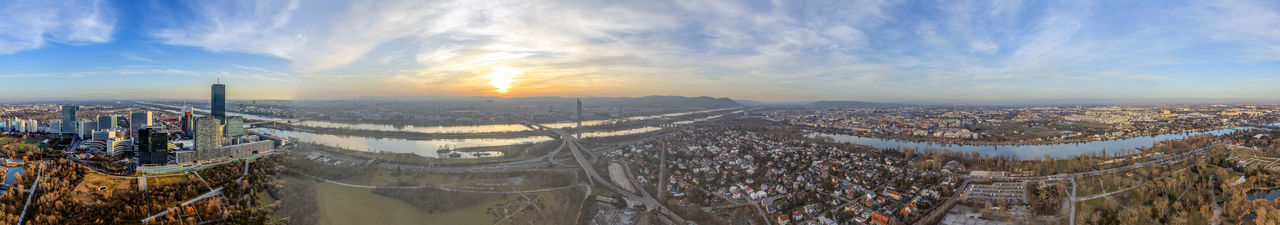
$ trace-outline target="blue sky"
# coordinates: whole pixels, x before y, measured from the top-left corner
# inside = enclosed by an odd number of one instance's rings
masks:
[[[997,103],[1002,102],[1191,102],[1280,100],[1280,19],[1280,1],[650,1],[339,1],[0,1],[0,86],[0,99],[27,100],[106,98],[208,98],[208,85],[218,79],[228,84],[231,99],[304,99],[367,96],[587,96],[700,95],[771,101],[840,100]]]

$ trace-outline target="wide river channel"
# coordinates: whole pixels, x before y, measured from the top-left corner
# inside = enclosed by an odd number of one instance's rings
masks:
[[[380,152],[411,153],[428,157],[442,157],[437,151],[445,147],[453,149],[473,147],[499,146],[532,143],[553,140],[549,137],[540,135],[510,138],[487,138],[412,140],[397,138],[381,138],[326,134],[306,131],[302,129],[288,130],[281,130],[269,128],[251,128],[250,131],[292,139],[301,142],[361,151]],[[525,131],[531,129],[521,124],[474,125],[452,126],[398,126],[375,124],[363,124],[308,120],[299,121],[282,118],[270,117],[228,112],[227,115],[242,116],[248,120],[287,121],[293,125],[360,130],[399,131],[425,133],[473,133]],[[711,113],[707,116],[671,122],[675,124],[686,124],[714,119],[729,113],[740,113],[740,110],[729,112],[727,108],[710,110],[631,117],[620,119],[583,121],[583,127],[603,125],[619,121],[663,119],[701,113]],[[616,130],[592,131],[582,133],[582,138],[621,136],[651,132],[661,130],[661,127],[645,126],[635,128]],[[484,152],[480,154],[461,152],[461,158],[488,157],[502,156],[501,152]],[[544,124],[549,127],[562,128],[570,127],[577,124],[565,122],[561,123]],[[158,109],[171,113],[179,113],[171,105]],[[202,113],[208,110],[194,109]]]
[[[811,137],[831,137],[834,141],[864,145],[880,148],[917,149],[947,149],[954,152],[975,152],[991,155],[1010,155],[1019,159],[1030,160],[1045,157],[1064,158],[1088,153],[1092,154],[1105,151],[1112,154],[1139,148],[1151,147],[1157,141],[1186,138],[1190,136],[1204,134],[1223,135],[1242,128],[1231,128],[1209,131],[1142,136],[1122,139],[1069,143],[1034,145],[963,145],[856,136],[816,132],[807,135]],[[298,141],[362,151],[412,153],[429,157],[440,157],[436,151],[443,147],[456,148],[511,145],[553,140],[546,136],[534,136],[511,138],[442,139],[426,140],[411,140],[395,138],[378,138],[324,134],[295,130],[289,131],[266,128],[252,128],[253,131],[294,139]],[[473,133],[524,131],[530,129],[520,124],[445,126],[394,126],[390,125],[347,123],[311,120],[295,121],[291,124],[306,126],[363,130],[400,131],[427,133]],[[672,122],[676,124],[686,124],[713,119],[727,114],[743,112],[739,109],[728,113],[725,108],[701,111],[630,117],[620,120],[638,120],[661,119],[699,113],[717,112],[709,116]],[[628,135],[656,131],[662,128],[649,126],[629,129],[587,132],[582,134],[582,138]],[[242,116],[250,120],[289,121],[283,118],[268,117],[228,112],[229,115]],[[584,128],[616,122],[620,119],[583,121]],[[565,128],[574,124],[566,123],[545,124],[550,127]],[[463,154],[464,158],[485,157],[469,154]],[[178,113],[173,110],[163,110],[172,113]],[[501,155],[489,153],[489,157]]]
[[[1223,129],[1198,132],[1165,134],[1152,136],[1142,136],[1120,139],[1071,143],[1026,145],[975,145],[951,144],[856,136],[816,132],[808,134],[809,137],[829,137],[838,142],[865,145],[877,148],[917,149],[921,151],[930,150],[949,150],[953,152],[975,152],[990,155],[1010,155],[1020,159],[1027,160],[1040,159],[1047,155],[1054,158],[1065,158],[1085,154],[1093,154],[1105,151],[1111,154],[1139,148],[1152,147],[1156,141],[1186,138],[1190,136],[1204,134],[1223,135],[1243,128]]]

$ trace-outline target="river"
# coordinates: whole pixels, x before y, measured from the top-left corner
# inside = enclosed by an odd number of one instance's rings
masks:
[[[336,122],[317,120],[294,120],[282,118],[252,115],[232,112],[227,112],[228,115],[241,116],[249,120],[276,121],[288,121],[291,125],[324,128],[333,128],[357,130],[384,131],[397,131],[427,133],[479,133],[524,131],[530,129],[522,124],[463,125],[435,126],[395,125],[380,124]],[[658,119],[682,116],[699,113],[706,113],[727,110],[731,108],[715,109],[698,111],[627,117],[627,118],[582,121],[582,126],[586,127],[610,124],[625,121],[632,121]],[[576,122],[556,122],[542,125],[554,128],[567,128],[576,126]],[[192,109],[206,114],[209,110],[199,109]],[[162,109],[171,113],[178,113],[178,110]],[[178,107],[167,105],[160,105],[168,107]]]
[[[446,146],[453,149],[472,147],[512,145],[520,144],[533,143],[552,140],[549,136],[535,136],[519,138],[489,139],[446,139],[424,140],[412,140],[388,138],[374,138],[354,136],[346,136],[312,133],[300,131],[290,131],[261,128],[253,128],[252,131],[285,138],[293,138],[299,142],[316,144],[360,151],[381,152],[411,153],[429,157],[438,157],[437,150]],[[469,154],[464,154],[464,157],[475,157]]]
[[[378,138],[324,134],[309,132],[301,130],[286,131],[267,128],[250,128],[251,131],[287,138],[292,138],[300,142],[317,144],[361,151],[382,152],[412,153],[428,157],[441,157],[435,152],[445,146],[455,149],[460,148],[511,145],[548,141],[553,139],[547,136],[538,135],[526,137],[508,138],[443,139],[425,140],[411,140],[395,138]],[[643,127],[619,130],[586,132],[582,134],[582,138],[605,137],[639,134],[661,130],[662,127],[648,126]],[[686,124],[718,118],[726,114],[718,114],[700,118],[673,122],[677,124]],[[489,152],[488,156],[478,156],[467,153],[462,154],[463,158],[501,156],[500,153]]]
[[[837,142],[858,144],[881,148],[918,149],[922,151],[929,149],[947,149],[953,152],[977,152],[982,154],[1014,156],[1018,159],[1029,160],[1041,158],[1047,155],[1054,158],[1065,158],[1087,153],[1091,154],[1106,151],[1110,154],[1135,149],[1141,147],[1151,147],[1157,141],[1186,138],[1190,136],[1204,134],[1223,135],[1242,128],[1225,129],[1186,133],[1165,134],[1152,136],[1143,136],[1111,140],[1093,141],[1078,143],[1045,144],[1037,145],[971,145],[951,144],[856,136],[815,132],[808,134],[809,137],[831,137]]]

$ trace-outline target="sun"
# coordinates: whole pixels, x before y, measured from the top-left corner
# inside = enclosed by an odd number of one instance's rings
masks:
[[[493,72],[484,77],[488,78],[490,80],[489,84],[490,84],[496,89],[495,91],[499,93],[507,93],[515,79],[514,78],[522,73],[520,70],[506,66],[501,65],[493,67]]]

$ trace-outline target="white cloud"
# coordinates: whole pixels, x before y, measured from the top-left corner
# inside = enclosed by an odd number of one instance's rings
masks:
[[[151,35],[169,44],[201,47],[213,51],[228,51],[261,54],[291,59],[295,50],[308,40],[291,24],[293,13],[300,6],[297,0],[283,1],[190,1],[185,10],[159,11],[151,15],[168,17],[148,17],[161,26],[152,28]],[[193,17],[192,21],[176,21],[178,17]]]
[[[0,2],[0,54],[10,54],[21,51],[35,49],[45,46],[49,42],[53,42],[69,44],[82,44],[103,43],[111,41],[116,22],[116,12],[109,4],[101,0],[80,0],[76,1],[6,1]]]
[[[367,60],[384,64],[403,57],[416,65],[398,68],[387,77],[399,84],[439,85],[440,81],[476,76],[498,64],[520,67],[538,67],[566,74],[583,74],[588,71],[605,72],[619,80],[638,80],[653,76],[684,77],[695,75],[713,78],[741,70],[762,76],[788,74],[783,79],[802,79],[814,76],[837,74],[862,78],[867,77],[839,67],[817,68],[828,64],[861,65],[855,52],[865,49],[869,39],[864,30],[888,18],[880,9],[888,5],[880,1],[776,2],[758,8],[726,1],[666,1],[644,2],[612,1],[418,1],[339,2],[222,1],[195,3],[181,7],[193,9],[195,19],[172,22],[149,28],[154,36],[170,44],[202,47],[210,50],[254,53],[289,59],[301,74],[325,74]],[[586,69],[563,68],[570,65],[581,67],[587,63],[606,63]],[[161,22],[180,15],[161,15]],[[405,54],[399,57],[375,54]],[[830,8],[836,12],[814,12]]]
[[[1273,1],[1232,0],[1234,1],[1208,1],[1205,6],[1195,8],[1188,14],[1205,25],[1207,29],[1195,31],[1196,33],[1204,34],[1215,40],[1236,43],[1246,54],[1245,58],[1251,61],[1280,61],[1280,6]]]

